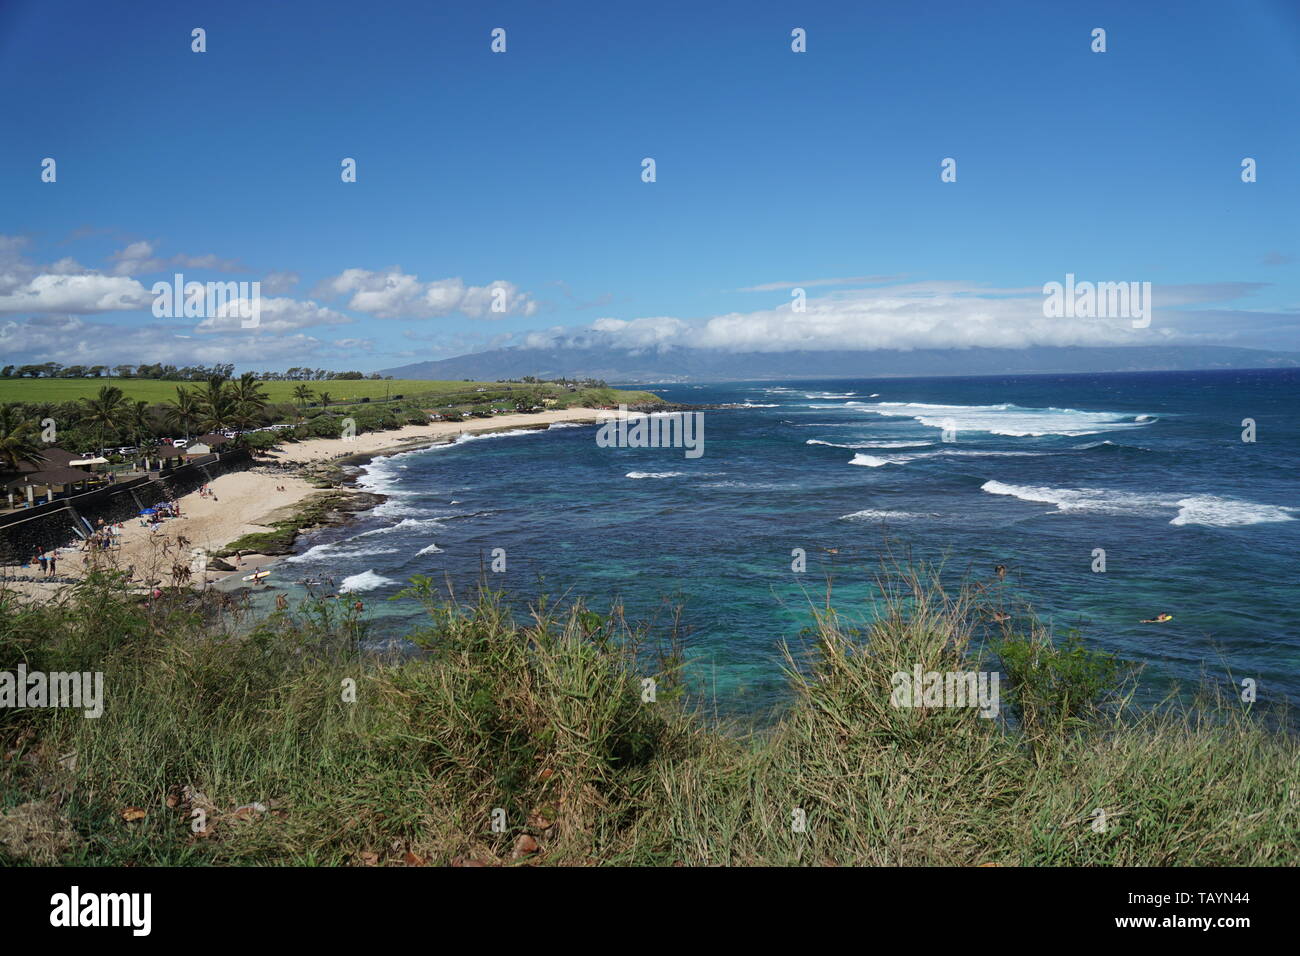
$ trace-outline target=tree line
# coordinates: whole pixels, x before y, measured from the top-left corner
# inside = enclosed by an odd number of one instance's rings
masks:
[[[52,379],[113,378],[200,382],[204,382],[216,377],[227,379],[233,376],[234,364],[199,365],[178,367],[170,364],[114,365],[65,365],[55,362],[37,364],[7,365],[0,369],[0,378],[39,378]],[[341,371],[304,367],[294,367],[283,371],[266,371],[250,373],[258,381],[387,380],[392,380],[393,376],[383,376],[376,372]]]
[[[10,404],[0,406],[0,468],[14,472],[24,463],[43,465],[44,433],[48,424],[53,426],[57,443],[76,451],[91,436],[101,456],[113,444],[125,439],[142,451],[155,444],[159,423],[186,435],[250,428],[260,425],[269,402],[260,382],[251,372],[232,380],[216,374],[196,388],[177,387],[175,399],[158,405],[142,400],[130,400],[117,386],[103,385],[96,395],[56,405],[52,403]]]

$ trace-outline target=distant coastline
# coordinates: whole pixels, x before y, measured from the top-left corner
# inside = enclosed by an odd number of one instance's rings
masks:
[[[37,567],[8,568],[0,589],[23,601],[44,601],[53,597],[71,581],[79,580],[93,567],[129,570],[142,589],[152,588],[151,581],[163,583],[173,554],[188,554],[193,547],[202,548],[208,556],[208,569],[189,578],[191,588],[211,585],[261,569],[291,551],[293,542],[303,530],[347,520],[354,512],[378,505],[383,498],[351,488],[341,469],[349,465],[362,465],[373,459],[452,442],[461,435],[544,428],[554,423],[595,424],[601,409],[572,408],[471,419],[461,422],[436,422],[356,435],[353,439],[317,438],[281,446],[261,456],[252,470],[220,476],[211,483],[208,497],[193,492],[178,499],[182,518],[169,520],[156,532],[131,522],[123,525],[119,547],[89,562],[76,549],[62,549],[59,580],[44,580]]]

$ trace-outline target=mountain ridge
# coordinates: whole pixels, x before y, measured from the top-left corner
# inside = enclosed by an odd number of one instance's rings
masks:
[[[595,378],[618,382],[726,381],[795,378],[907,377],[1087,372],[1164,371],[1300,367],[1300,353],[1221,346],[1134,346],[1126,347],[1042,347],[1019,349],[994,348],[848,351],[731,352],[677,347],[661,350],[600,347],[504,348],[383,369],[381,374],[408,379],[466,379],[487,380],[533,376],[540,378]]]

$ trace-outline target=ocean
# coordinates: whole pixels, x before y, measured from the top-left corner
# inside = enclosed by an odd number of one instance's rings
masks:
[[[1300,371],[1270,370],[646,385],[676,403],[737,403],[747,407],[704,411],[704,455],[688,459],[680,448],[599,448],[594,425],[478,437],[372,461],[358,483],[390,498],[350,527],[328,529],[301,539],[299,553],[278,564],[271,579],[290,592],[348,590],[365,601],[373,641],[390,641],[418,622],[421,612],[409,601],[387,602],[414,574],[432,575],[468,595],[483,575],[524,607],[531,597],[583,597],[599,611],[621,600],[629,617],[665,629],[679,607],[692,688],[707,709],[724,716],[772,714],[788,699],[780,644],[798,651],[830,579],[842,618],[869,618],[882,553],[940,564],[953,583],[965,577],[996,587],[1009,605],[1025,604],[1060,632],[1077,627],[1087,643],[1143,665],[1141,699],[1155,701],[1173,686],[1213,679],[1255,680],[1264,706],[1300,699],[1300,636],[1297,632],[1300,444]],[[806,552],[806,571],[792,571],[795,548]],[[491,571],[494,549],[504,549],[505,571]],[[1254,420],[1255,442],[1242,441],[1245,419]],[[1138,623],[1161,612],[1174,617],[1162,625]]]

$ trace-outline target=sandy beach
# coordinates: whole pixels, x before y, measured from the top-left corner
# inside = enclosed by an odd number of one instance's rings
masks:
[[[316,439],[284,445],[259,459],[254,469],[220,476],[210,484],[211,497],[195,492],[178,499],[181,514],[152,529],[133,519],[125,523],[113,549],[89,554],[73,547],[59,549],[56,578],[45,580],[37,566],[4,569],[5,579],[0,586],[24,600],[45,600],[55,595],[68,581],[80,578],[96,566],[128,571],[144,588],[151,582],[172,583],[172,569],[177,563],[191,567],[195,548],[210,555],[246,534],[269,530],[269,523],[287,515],[289,509],[320,489],[280,467],[324,462],[354,456],[392,454],[455,439],[459,434],[542,427],[558,422],[595,422],[599,410],[585,408],[497,416],[460,422],[438,422],[358,435],[351,439]],[[192,573],[188,583],[195,587],[247,573],[275,559],[262,554],[227,559],[237,570]],[[265,465],[276,466],[277,470],[264,470]]]
[[[399,452],[455,437],[460,434],[523,428],[534,428],[558,422],[595,422],[600,412],[594,408],[545,411],[533,414],[514,414],[498,415],[488,419],[473,418],[460,422],[432,422],[426,425],[413,425],[388,431],[360,434],[351,439],[317,439],[286,445],[263,460],[296,463],[318,462],[351,455],[389,453]]]

